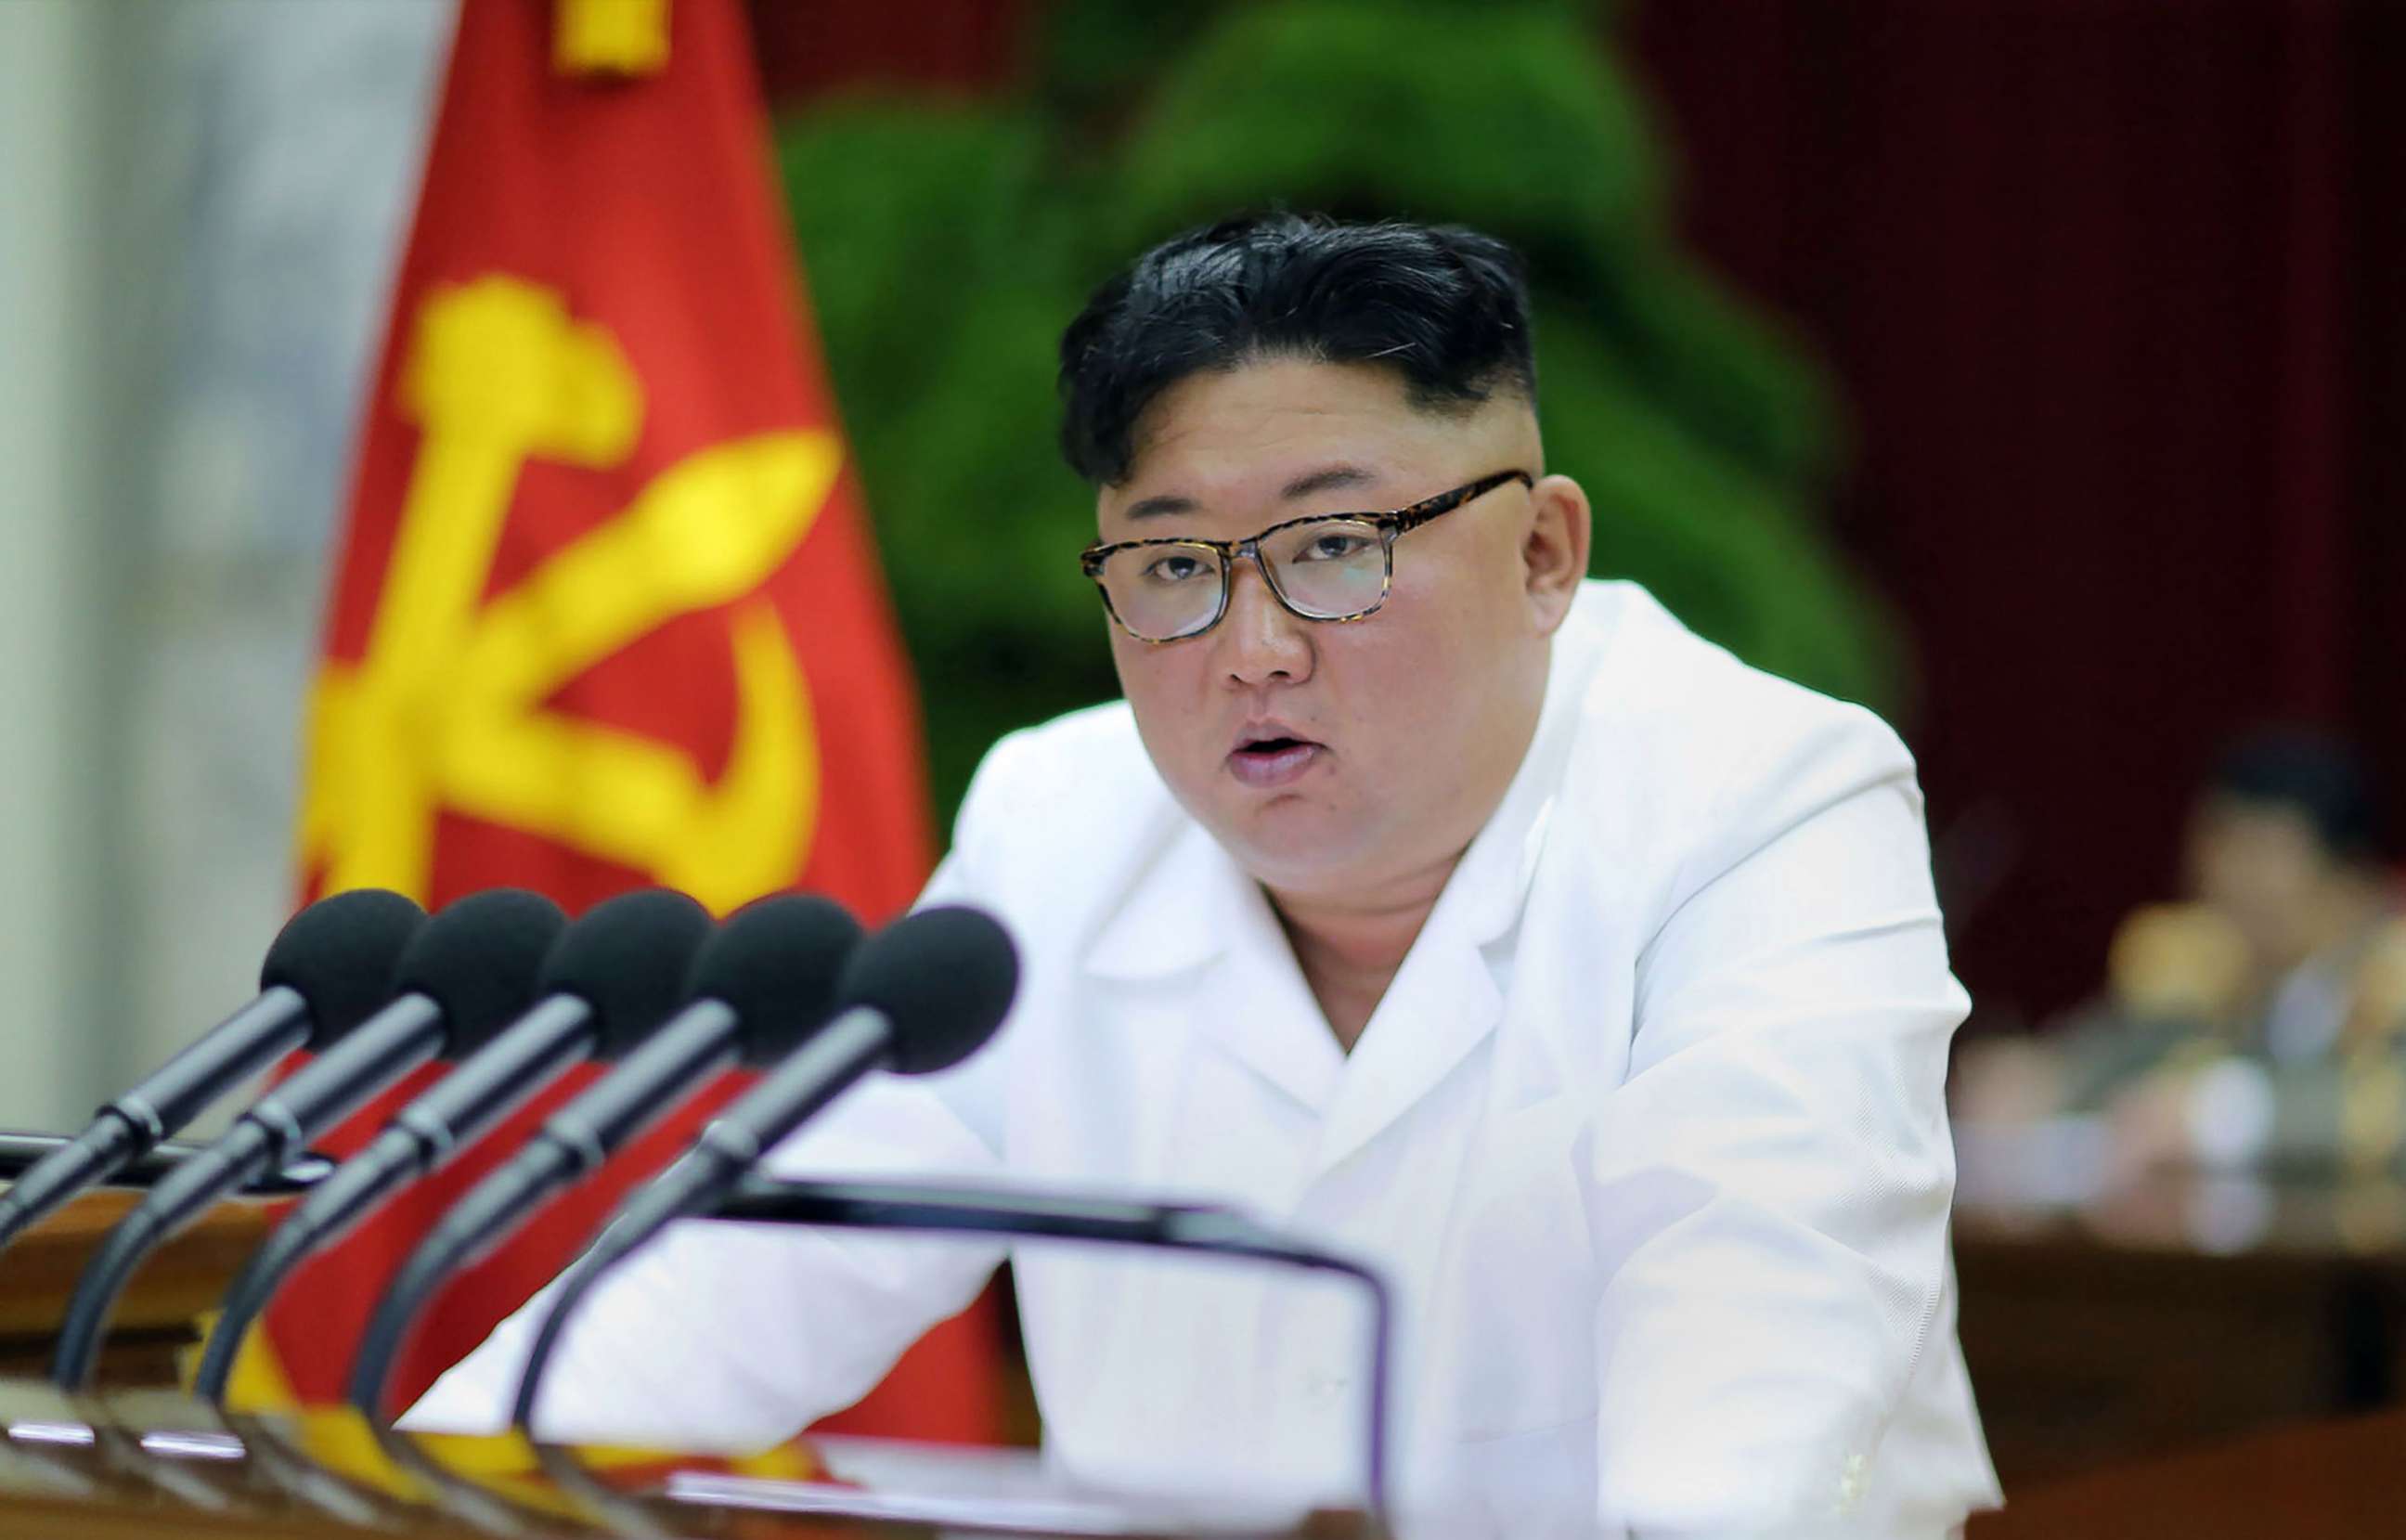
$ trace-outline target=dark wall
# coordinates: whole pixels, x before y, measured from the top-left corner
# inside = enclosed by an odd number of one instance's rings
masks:
[[[2291,0],[1754,0],[1642,7],[1632,38],[1684,156],[1687,233],[1705,258],[1824,348],[1857,417],[1854,472],[1833,508],[1842,536],[1908,615],[1921,683],[1908,734],[1922,758],[1962,974],[1991,1009],[2043,1012],[2091,986],[2113,923],[2133,902],[2172,890],[2187,785],[2231,729],[2268,715],[2320,720],[2350,730],[2373,753],[2394,795],[2406,756],[2403,495],[2406,491],[2406,331],[2397,280],[2406,250],[2406,7]]]
[[[746,0],[764,83],[772,105],[788,104],[828,90],[888,83],[983,92],[1005,85],[1018,63],[1030,16],[1040,8],[1040,0],[884,0],[880,3],[797,4],[792,0]]]

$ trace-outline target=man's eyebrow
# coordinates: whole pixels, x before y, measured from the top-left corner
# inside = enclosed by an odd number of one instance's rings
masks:
[[[1325,491],[1371,484],[1379,479],[1374,473],[1355,465],[1340,464],[1315,471],[1291,480],[1281,490],[1281,500],[1290,502]],[[1127,506],[1121,515],[1131,521],[1196,512],[1197,506],[1193,499],[1179,494],[1161,494],[1142,499]]]
[[[1317,471],[1292,480],[1281,489],[1281,500],[1294,501],[1323,491],[1369,485],[1378,479],[1375,473],[1359,466],[1340,464]]]

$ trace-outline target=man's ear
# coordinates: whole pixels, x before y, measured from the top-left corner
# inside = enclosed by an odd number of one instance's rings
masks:
[[[1566,614],[1588,570],[1592,533],[1592,514],[1588,496],[1576,481],[1563,474],[1549,474],[1537,481],[1530,493],[1534,512],[1522,545],[1523,579],[1531,615],[1539,634],[1550,634]]]

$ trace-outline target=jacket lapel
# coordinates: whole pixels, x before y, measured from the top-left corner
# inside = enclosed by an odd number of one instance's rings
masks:
[[[1085,959],[1088,974],[1120,983],[1145,1019],[1182,1019],[1201,1041],[1235,1059],[1314,1114],[1325,1112],[1345,1060],[1298,970],[1283,933],[1262,891],[1199,826],[1185,821],[1155,861],[1134,883],[1116,915],[1099,932]]]

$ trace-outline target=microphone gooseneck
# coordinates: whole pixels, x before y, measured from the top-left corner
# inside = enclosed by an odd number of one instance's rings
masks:
[[[0,1199],[0,1247],[84,1190],[110,1177],[177,1131],[226,1091],[295,1048],[322,1049],[351,1030],[386,998],[395,963],[424,920],[423,912],[407,897],[379,889],[357,889],[328,897],[305,908],[288,922],[265,954],[257,997],[99,1110],[92,1124],[21,1174]]]
[[[522,1151],[490,1173],[446,1213],[395,1274],[376,1305],[351,1365],[346,1397],[361,1413],[380,1420],[385,1384],[418,1311],[447,1276],[504,1241],[545,1197],[590,1171],[670,1109],[677,1097],[737,1058],[756,1065],[774,1060],[828,1014],[838,975],[860,936],[857,925],[839,905],[816,896],[783,895],[757,901],[731,914],[699,951],[686,986],[692,1000],[607,1075],[554,1113]]]
[[[109,1315],[131,1275],[151,1250],[200,1215],[210,1204],[290,1155],[368,1096],[439,1052],[475,1048],[524,1007],[545,954],[565,922],[551,901],[523,890],[499,889],[470,895],[428,921],[404,949],[392,973],[400,996],[253,1105],[220,1139],[152,1189],[115,1227],[89,1261],[67,1305],[50,1375],[63,1390],[80,1390],[90,1381]]]
[[[1007,1014],[1017,987],[1017,954],[1004,927],[980,910],[946,906],[913,912],[861,946],[846,967],[837,991],[843,1010],[709,1124],[686,1154],[625,1203],[569,1273],[538,1330],[513,1401],[512,1424],[530,1433],[543,1378],[574,1312],[605,1275],[677,1219],[709,1211],[771,1149],[860,1079],[880,1067],[915,1075],[949,1068],[989,1040]]]
[[[417,1180],[430,1173],[576,1063],[589,1056],[612,1060],[654,1031],[680,1001],[694,955],[714,926],[708,912],[691,898],[667,890],[644,888],[607,899],[570,925],[548,952],[535,991],[540,1002],[398,1114],[365,1149],[346,1162],[289,1213],[253,1254],[225,1293],[195,1378],[196,1395],[221,1404],[245,1334],[291,1272],[309,1257],[347,1234]]]

